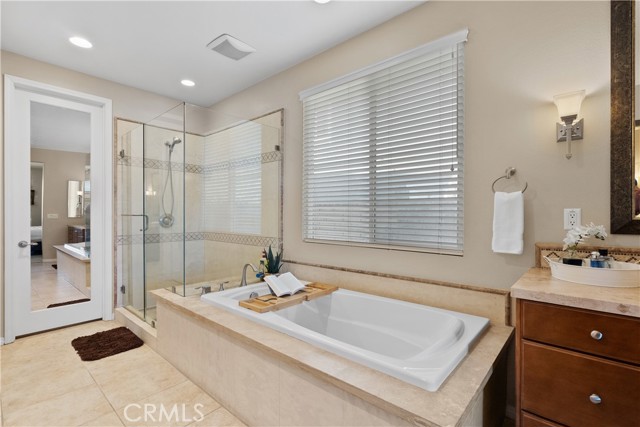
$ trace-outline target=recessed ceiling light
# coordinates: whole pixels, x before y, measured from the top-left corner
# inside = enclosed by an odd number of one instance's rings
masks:
[[[69,38],[69,42],[75,45],[76,46],[83,48],[90,48],[93,46],[92,43],[85,39],[81,37],[74,36]]]
[[[182,81],[181,79],[181,84],[185,86],[191,87],[195,86],[195,82],[191,81],[193,80],[184,79]]]
[[[325,4],[331,1],[332,0],[313,0],[317,3],[321,4]]]

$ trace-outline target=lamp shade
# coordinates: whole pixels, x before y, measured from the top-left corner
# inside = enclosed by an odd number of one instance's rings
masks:
[[[554,96],[554,102],[558,109],[559,115],[561,118],[566,116],[579,115],[580,107],[582,102],[585,97],[585,90],[581,90]]]

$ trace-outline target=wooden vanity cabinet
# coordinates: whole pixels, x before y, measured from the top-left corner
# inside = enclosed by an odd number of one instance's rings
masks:
[[[68,243],[80,243],[86,241],[86,236],[87,228],[84,226],[76,226],[68,225],[68,238],[67,236]]]
[[[561,426],[575,427],[640,426],[640,319],[576,308],[517,299],[516,348],[517,425],[523,427]]]

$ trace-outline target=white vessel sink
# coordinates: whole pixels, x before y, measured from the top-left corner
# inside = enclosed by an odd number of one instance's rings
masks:
[[[627,288],[640,287],[640,264],[612,261],[612,268],[595,268],[582,266],[566,265],[561,262],[544,257],[551,269],[552,276],[558,279],[575,283],[595,286],[610,287],[623,287]]]

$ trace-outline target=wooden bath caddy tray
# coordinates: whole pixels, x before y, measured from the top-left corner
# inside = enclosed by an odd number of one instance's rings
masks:
[[[288,307],[326,295],[336,291],[339,287],[320,283],[311,283],[306,285],[304,289],[293,295],[278,297],[271,295],[267,295],[240,301],[239,306],[261,313],[276,311]]]

